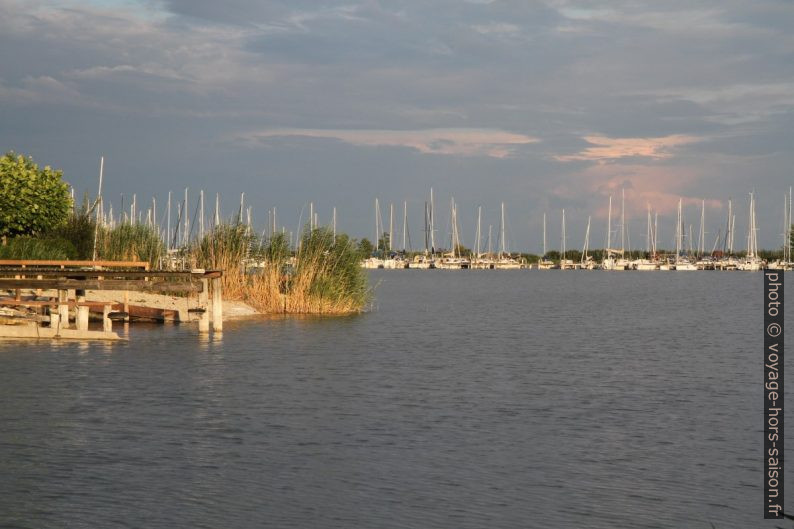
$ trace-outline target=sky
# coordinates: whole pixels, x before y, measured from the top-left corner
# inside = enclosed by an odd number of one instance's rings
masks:
[[[462,242],[474,246],[478,205],[483,207],[482,233],[499,230],[500,203],[505,203],[509,249],[541,252],[545,212],[549,250],[560,248],[562,209],[566,212],[567,248],[581,248],[588,217],[592,217],[591,247],[605,246],[609,195],[613,196],[613,221],[619,220],[622,192],[631,247],[645,247],[647,207],[659,214],[659,246],[672,247],[677,204],[682,199],[686,224],[697,234],[704,200],[708,249],[725,229],[728,199],[733,199],[736,247],[745,248],[749,191],[756,193],[759,246],[771,248],[782,244],[784,197],[794,182],[794,7],[789,1],[623,1],[351,0],[345,1],[263,0],[0,0],[0,148],[31,155],[38,163],[61,169],[78,194],[96,195],[100,156],[105,156],[103,196],[119,210],[122,195],[148,205],[155,196],[160,219],[169,190],[181,197],[187,186],[192,209],[200,188],[212,203],[219,192],[224,217],[236,212],[242,191],[259,230],[266,224],[270,207],[277,207],[279,225],[295,232],[313,202],[321,223],[328,223],[336,207],[339,231],[372,239],[375,228],[374,199],[378,198],[388,228],[388,204],[395,203],[395,233],[401,243],[403,201],[407,201],[412,246],[423,246],[423,211],[431,186],[435,195],[437,239],[448,239],[450,200],[454,197]]]

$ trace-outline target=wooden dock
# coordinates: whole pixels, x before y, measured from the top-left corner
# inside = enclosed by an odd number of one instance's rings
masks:
[[[214,332],[222,332],[222,304],[221,271],[199,269],[188,271],[150,270],[148,263],[132,261],[34,261],[0,260],[0,291],[13,291],[13,297],[0,298],[0,306],[33,309],[37,315],[32,318],[4,318],[0,327],[0,337],[35,338],[62,338],[115,340],[121,338],[112,330],[113,320],[130,322],[129,292],[182,294],[195,305],[186,310],[197,315],[199,333],[210,332],[210,321]],[[103,290],[123,292],[123,303],[86,300],[86,290]],[[102,330],[88,330],[89,311],[102,312]],[[55,290],[57,296],[41,299],[42,292]],[[163,308],[151,307],[139,307],[154,314]],[[38,295],[23,298],[22,291],[32,291]],[[74,328],[70,320],[74,319]]]

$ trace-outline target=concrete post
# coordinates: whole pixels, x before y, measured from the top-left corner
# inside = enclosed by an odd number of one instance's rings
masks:
[[[58,310],[61,328],[69,328],[69,316],[68,295],[68,291],[62,290],[58,290],[58,303],[59,301]]]
[[[199,333],[209,333],[210,323],[209,318],[210,314],[209,299],[209,282],[206,278],[201,280],[202,286],[202,290],[199,296],[199,306],[204,309],[204,312],[200,314],[199,325]]]
[[[50,327],[54,332],[56,337],[60,335],[60,316],[57,312],[50,311]]]
[[[88,330],[89,311],[89,307],[84,305],[78,305],[81,303],[85,303],[85,290],[76,290],[76,300],[78,304],[77,311],[76,326],[78,330]]]
[[[222,293],[221,278],[212,278],[212,308],[213,330],[215,332],[222,332],[223,326],[223,320]]]
[[[108,317],[111,310],[111,305],[107,304],[103,306],[103,332],[112,332],[112,320]]]

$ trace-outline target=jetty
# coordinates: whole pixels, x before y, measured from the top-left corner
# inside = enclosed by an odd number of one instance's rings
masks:
[[[167,270],[151,270],[148,263],[133,261],[64,261],[0,260],[0,338],[30,338],[120,340],[119,335],[113,331],[113,321],[127,323],[138,318],[159,321],[197,321],[199,333],[220,332],[223,326],[222,289],[221,285],[222,271],[197,269],[183,271]],[[130,303],[130,293],[178,294],[185,301],[178,310],[154,297]],[[104,297],[99,301],[86,299],[86,291],[114,291],[121,296]],[[92,312],[101,318],[101,328],[89,329],[89,316]]]

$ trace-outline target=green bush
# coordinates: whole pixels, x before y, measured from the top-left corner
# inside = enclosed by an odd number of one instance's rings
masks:
[[[89,211],[87,204],[84,204],[81,210],[73,212],[64,223],[48,233],[49,236],[67,240],[73,245],[76,251],[76,259],[87,260],[92,259],[95,233],[96,223]]]
[[[56,228],[65,222],[72,207],[72,203],[67,184],[62,181],[62,172],[52,170],[48,165],[41,170],[32,158],[10,152],[0,158],[0,236],[37,235]]]

